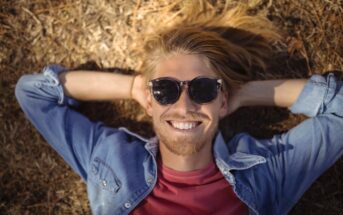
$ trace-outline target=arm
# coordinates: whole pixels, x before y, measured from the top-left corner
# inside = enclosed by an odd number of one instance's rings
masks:
[[[66,95],[82,101],[102,100],[127,99],[131,97],[131,87],[133,84],[134,76],[124,75],[105,72],[83,71],[70,71],[66,72],[59,73],[59,78],[64,89]]]
[[[267,106],[290,107],[296,100],[300,94],[303,88],[307,81],[306,79],[292,79],[288,80],[277,80],[255,81],[251,81],[244,85],[233,94],[229,98],[230,101],[229,106],[229,113],[233,112],[240,107],[247,106],[255,106],[262,105]]]
[[[144,107],[145,107],[144,82],[144,78],[140,75],[134,76],[111,73],[105,72],[83,71],[69,71],[67,72],[63,72],[59,74],[59,78],[64,89],[65,94],[75,99],[83,101],[100,100],[107,100],[109,101],[117,99],[134,99],[138,102]]]
[[[84,76],[78,72],[66,72],[63,67],[56,65],[52,65],[43,69],[42,74],[23,75],[17,83],[15,91],[16,97],[20,105],[26,116],[44,138],[83,179],[87,180],[88,165],[91,154],[96,144],[106,135],[110,135],[116,133],[117,129],[107,128],[101,123],[97,122],[93,122],[78,112],[72,107],[77,105],[79,100],[98,100],[107,99],[112,100],[118,98],[129,98],[129,90],[133,79],[131,76],[113,75],[106,73],[90,73]],[[60,77],[63,81],[66,85],[61,84]],[[99,79],[95,74],[100,75]],[[96,83],[101,81],[102,79],[103,83]],[[120,80],[121,84],[117,87]],[[113,93],[111,90],[118,91]]]
[[[328,168],[343,155],[343,83],[335,80],[334,76],[331,74],[326,77],[316,75],[312,76],[310,80],[298,80],[282,82],[274,87],[268,88],[275,84],[262,84],[267,82],[258,82],[240,90],[245,100],[239,104],[257,105],[275,105],[283,107],[288,107],[292,113],[301,113],[311,117],[287,132],[279,135],[276,135],[271,139],[261,141],[267,151],[265,155],[267,159],[266,170],[269,179],[272,179],[274,183],[270,183],[274,192],[268,195],[273,197],[278,209],[276,213],[281,214],[287,213],[301,197],[314,181]],[[277,81],[271,81],[268,83],[277,83]],[[259,88],[258,83],[262,83]],[[262,92],[269,89],[269,91]]]

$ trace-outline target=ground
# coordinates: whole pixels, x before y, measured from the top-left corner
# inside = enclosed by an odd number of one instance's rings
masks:
[[[43,66],[50,63],[59,63],[71,68],[105,69],[111,70],[135,71],[141,63],[139,56],[133,51],[140,41],[139,36],[161,19],[161,11],[172,11],[178,4],[191,1],[147,1],[66,0],[17,0],[1,0],[0,5],[0,146],[0,214],[91,214],[89,207],[84,183],[45,142],[29,122],[25,118],[14,97],[14,90],[16,82],[21,75],[40,71]],[[309,1],[287,0],[245,0],[252,11],[266,10],[268,16],[282,31],[284,38],[284,48],[288,56],[297,56],[292,65],[287,65],[290,73],[284,72],[284,77],[307,77],[312,74],[321,74],[333,70],[343,70],[343,40],[342,36],[343,22],[343,9],[341,0],[317,0]],[[258,137],[269,137],[274,134],[286,131],[304,119],[304,117],[290,114],[287,110],[271,108],[245,108],[224,121],[221,127],[227,139],[235,133],[244,131]],[[290,214],[343,214],[343,159],[341,159],[313,184]],[[81,111],[92,119],[102,121],[111,126],[124,126],[145,136],[152,135],[150,123],[144,112],[134,101],[117,101],[113,103],[94,103],[84,104]],[[298,75],[293,72],[298,70],[307,71]]]

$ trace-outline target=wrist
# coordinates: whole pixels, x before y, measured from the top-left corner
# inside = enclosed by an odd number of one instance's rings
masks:
[[[130,99],[134,99],[134,91],[133,93],[135,85],[135,80],[137,76],[138,75],[134,75],[131,80],[130,91],[129,93]]]
[[[143,86],[144,82],[141,75],[134,75],[132,79],[131,86],[130,98],[135,100],[139,102],[139,96],[142,90],[143,90]]]
[[[252,94],[251,96],[251,88],[252,88],[251,84],[253,84],[250,82],[248,82],[240,86],[239,90],[238,88],[236,94],[238,106],[241,107],[250,106]]]

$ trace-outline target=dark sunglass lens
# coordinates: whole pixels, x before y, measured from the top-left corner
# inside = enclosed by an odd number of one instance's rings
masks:
[[[153,85],[152,88],[152,92],[154,97],[160,104],[165,105],[174,103],[178,98],[179,96],[179,91],[177,82],[172,80],[161,79],[159,80],[154,80],[152,81]]]
[[[218,90],[217,85],[217,81],[216,79],[204,78],[197,78],[199,79],[195,79],[190,82],[189,91],[190,96],[192,100],[198,103],[206,103],[211,101],[217,97]]]

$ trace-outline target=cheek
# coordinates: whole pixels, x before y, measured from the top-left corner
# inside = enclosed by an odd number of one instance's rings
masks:
[[[154,121],[157,122],[158,122],[163,114],[166,110],[164,108],[160,108],[162,107],[158,104],[154,103],[152,103],[151,110],[151,115]]]
[[[205,114],[209,117],[210,117],[211,120],[214,120],[218,118],[219,117],[220,107],[218,102],[214,102],[216,103],[207,104],[202,106],[200,110],[201,112]]]
[[[205,114],[210,118],[208,123],[211,130],[217,127],[221,118],[221,108],[219,104],[219,101],[217,104],[217,102],[212,104],[208,107],[203,109],[203,113]]]

